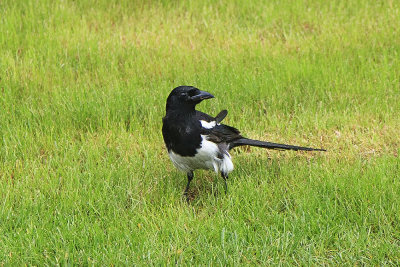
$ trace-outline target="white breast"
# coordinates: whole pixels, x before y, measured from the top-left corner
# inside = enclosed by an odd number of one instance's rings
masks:
[[[220,152],[218,147],[214,142],[208,141],[206,136],[202,134],[202,140],[200,148],[197,149],[195,156],[191,157],[181,156],[175,153],[171,150],[169,153],[169,156],[174,165],[180,170],[186,173],[198,169],[214,169],[215,172],[223,172],[227,174],[233,170],[233,164],[230,156],[228,152],[224,152],[224,156],[221,160],[217,157]]]

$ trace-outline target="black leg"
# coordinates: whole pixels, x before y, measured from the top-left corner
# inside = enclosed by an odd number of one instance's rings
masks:
[[[226,181],[228,177],[228,174],[221,172],[221,175],[224,180],[224,185],[225,193],[226,195],[228,190],[227,185],[227,181]]]
[[[192,180],[194,176],[193,173],[193,171],[191,171],[187,173],[188,182],[187,183],[184,193],[185,196],[188,197],[188,192],[190,183]]]

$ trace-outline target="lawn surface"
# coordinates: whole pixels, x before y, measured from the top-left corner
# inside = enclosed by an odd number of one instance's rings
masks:
[[[400,265],[400,3],[396,1],[187,1],[23,1],[3,0],[0,6],[0,265],[53,265],[57,264],[102,265],[192,264],[201,265],[277,264],[288,265]],[[224,122],[239,128],[245,136],[269,141],[326,148],[326,153],[283,152],[249,148],[236,149],[232,154],[235,167],[228,181],[229,193],[224,195],[222,179],[212,172],[197,171],[191,189],[192,202],[186,203],[182,195],[187,178],[172,166],[165,150],[161,134],[161,119],[165,113],[165,100],[171,90],[177,85],[193,85],[216,96],[197,107],[215,116],[222,108],[230,111]]]

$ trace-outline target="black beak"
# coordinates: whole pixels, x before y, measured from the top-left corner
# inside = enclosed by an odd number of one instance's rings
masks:
[[[194,101],[201,101],[207,99],[213,98],[215,97],[211,94],[207,92],[203,91],[199,91],[199,94],[196,95],[191,97],[190,99]]]

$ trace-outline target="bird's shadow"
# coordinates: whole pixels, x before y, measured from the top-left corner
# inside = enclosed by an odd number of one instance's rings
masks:
[[[190,188],[187,195],[183,194],[182,193],[182,197],[190,204],[195,202],[204,196],[205,197],[211,196],[215,197],[219,197],[227,195],[229,191],[229,180],[228,183],[228,192],[225,192],[223,178],[219,175],[210,172],[210,173],[198,171],[194,179],[191,184]],[[184,189],[184,187],[181,188]]]

